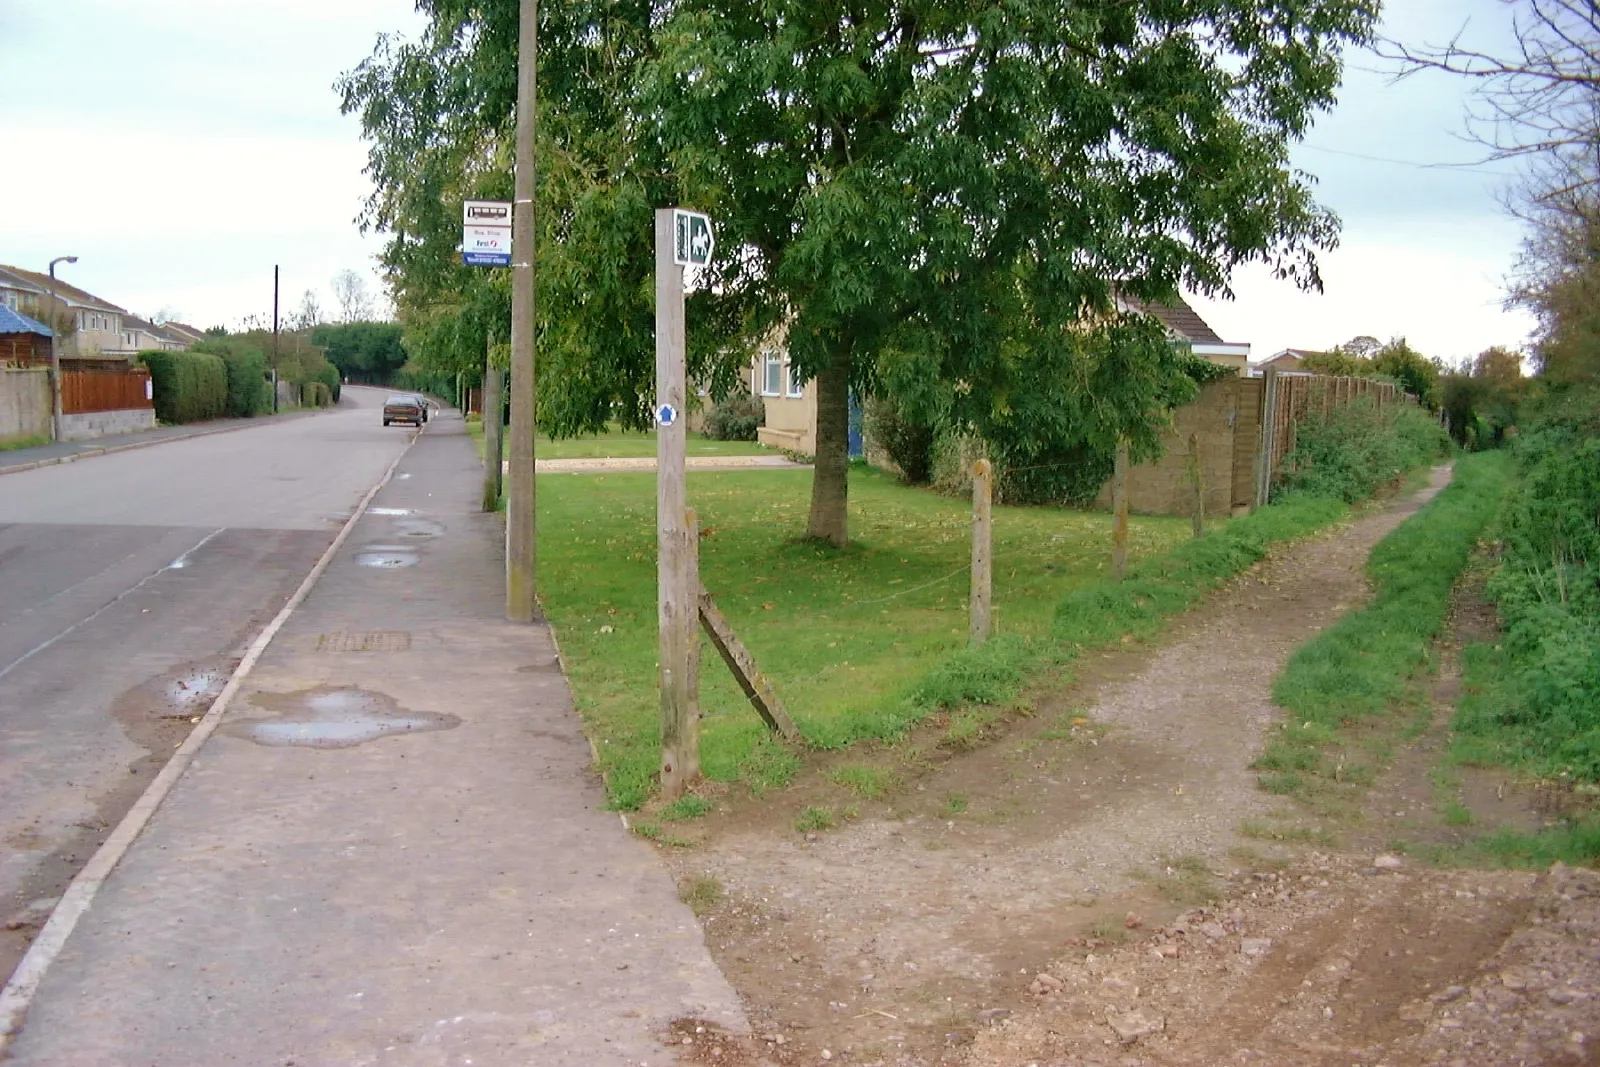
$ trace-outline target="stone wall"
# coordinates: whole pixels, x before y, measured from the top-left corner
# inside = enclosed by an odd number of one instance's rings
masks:
[[[157,425],[154,409],[125,410],[63,415],[63,438],[67,440],[79,440],[155,429]]]
[[[52,430],[52,400],[48,368],[40,367],[20,368],[0,367],[0,441],[33,437],[50,437]]]

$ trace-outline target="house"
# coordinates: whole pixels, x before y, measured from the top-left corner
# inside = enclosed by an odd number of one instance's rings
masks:
[[[51,329],[30,317],[15,310],[7,303],[0,303],[0,365],[27,366],[49,365]]]
[[[46,289],[4,269],[0,269],[0,305],[38,320],[45,318],[43,311],[47,298]]]
[[[206,337],[205,332],[183,323],[170,321],[160,325],[161,329],[170,337],[182,343],[183,348],[191,347]]]
[[[122,323],[123,346],[121,350],[131,355],[142,351],[163,350],[180,350],[188,348],[193,342],[186,341],[165,327],[153,323],[131,314],[125,314]]]
[[[1249,373],[1256,375],[1262,373],[1270,367],[1280,372],[1291,372],[1301,370],[1301,365],[1306,358],[1321,355],[1320,351],[1294,348],[1285,348],[1260,364],[1251,364]]]
[[[1180,297],[1175,297],[1171,302],[1162,304],[1148,304],[1138,300],[1119,296],[1116,301],[1119,309],[1152,316],[1164,324],[1172,341],[1188,344],[1192,353],[1215,363],[1233,368],[1242,376],[1246,373],[1251,349],[1250,343],[1226,343],[1205,320]]]
[[[58,356],[63,359],[93,360],[104,363],[115,361],[127,362],[129,353],[123,334],[123,320],[129,313],[124,309],[57,278],[53,285],[54,296],[60,305],[74,316],[74,328],[70,335],[64,334],[58,341]],[[0,264],[0,299],[9,304],[9,294],[15,292],[20,303],[31,294],[39,311],[38,318],[48,322],[51,317],[47,309],[52,284],[48,275]]]
[[[766,413],[763,426],[758,430],[758,441],[766,446],[813,455],[816,450],[817,405],[814,381],[799,381],[791,368],[783,336],[779,334],[759,349],[751,368],[751,392],[763,400]],[[1195,355],[1235,369],[1241,377],[1246,373],[1251,346],[1247,343],[1227,343],[1181,297],[1166,305],[1145,304],[1130,298],[1116,298],[1119,310],[1153,315],[1165,326],[1172,342],[1186,344]],[[860,413],[852,403],[850,425],[851,455],[863,454]]]

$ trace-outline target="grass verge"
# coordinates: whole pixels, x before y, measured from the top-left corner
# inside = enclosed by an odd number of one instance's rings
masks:
[[[1460,458],[1451,485],[1377,545],[1366,565],[1375,593],[1369,605],[1349,613],[1295,652],[1274,685],[1274,701],[1286,710],[1286,720],[1255,763],[1265,790],[1310,801],[1321,788],[1369,784],[1373,773],[1366,753],[1342,730],[1384,716],[1424,698],[1413,681],[1429,661],[1430,647],[1444,625],[1453,586],[1467,564],[1478,539],[1495,514],[1508,485],[1510,463],[1504,454],[1484,453]]]
[[[11,451],[39,447],[50,444],[53,440],[47,435],[28,435],[0,438],[0,452]]]

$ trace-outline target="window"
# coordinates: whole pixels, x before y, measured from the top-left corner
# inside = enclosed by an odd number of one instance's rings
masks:
[[[775,350],[768,349],[762,352],[763,373],[762,390],[762,395],[769,396],[781,396],[783,364],[780,353]]]
[[[10,290],[6,290],[0,293],[0,303],[14,310],[18,307],[18,294],[14,291]]]
[[[86,329],[87,319],[86,313],[79,311],[76,316],[77,324],[77,329]]]
[[[784,366],[785,390],[785,395],[792,398],[802,397],[805,382],[798,377],[790,363],[785,362]]]

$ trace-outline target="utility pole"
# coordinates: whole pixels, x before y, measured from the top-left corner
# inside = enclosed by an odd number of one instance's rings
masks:
[[[276,415],[279,411],[279,265],[274,265],[272,372],[272,412]]]
[[[513,622],[533,622],[536,616],[535,451],[536,385],[535,381],[536,279],[535,166],[537,39],[537,0],[520,0],[514,177],[511,354],[511,421],[506,553],[506,616]]]

